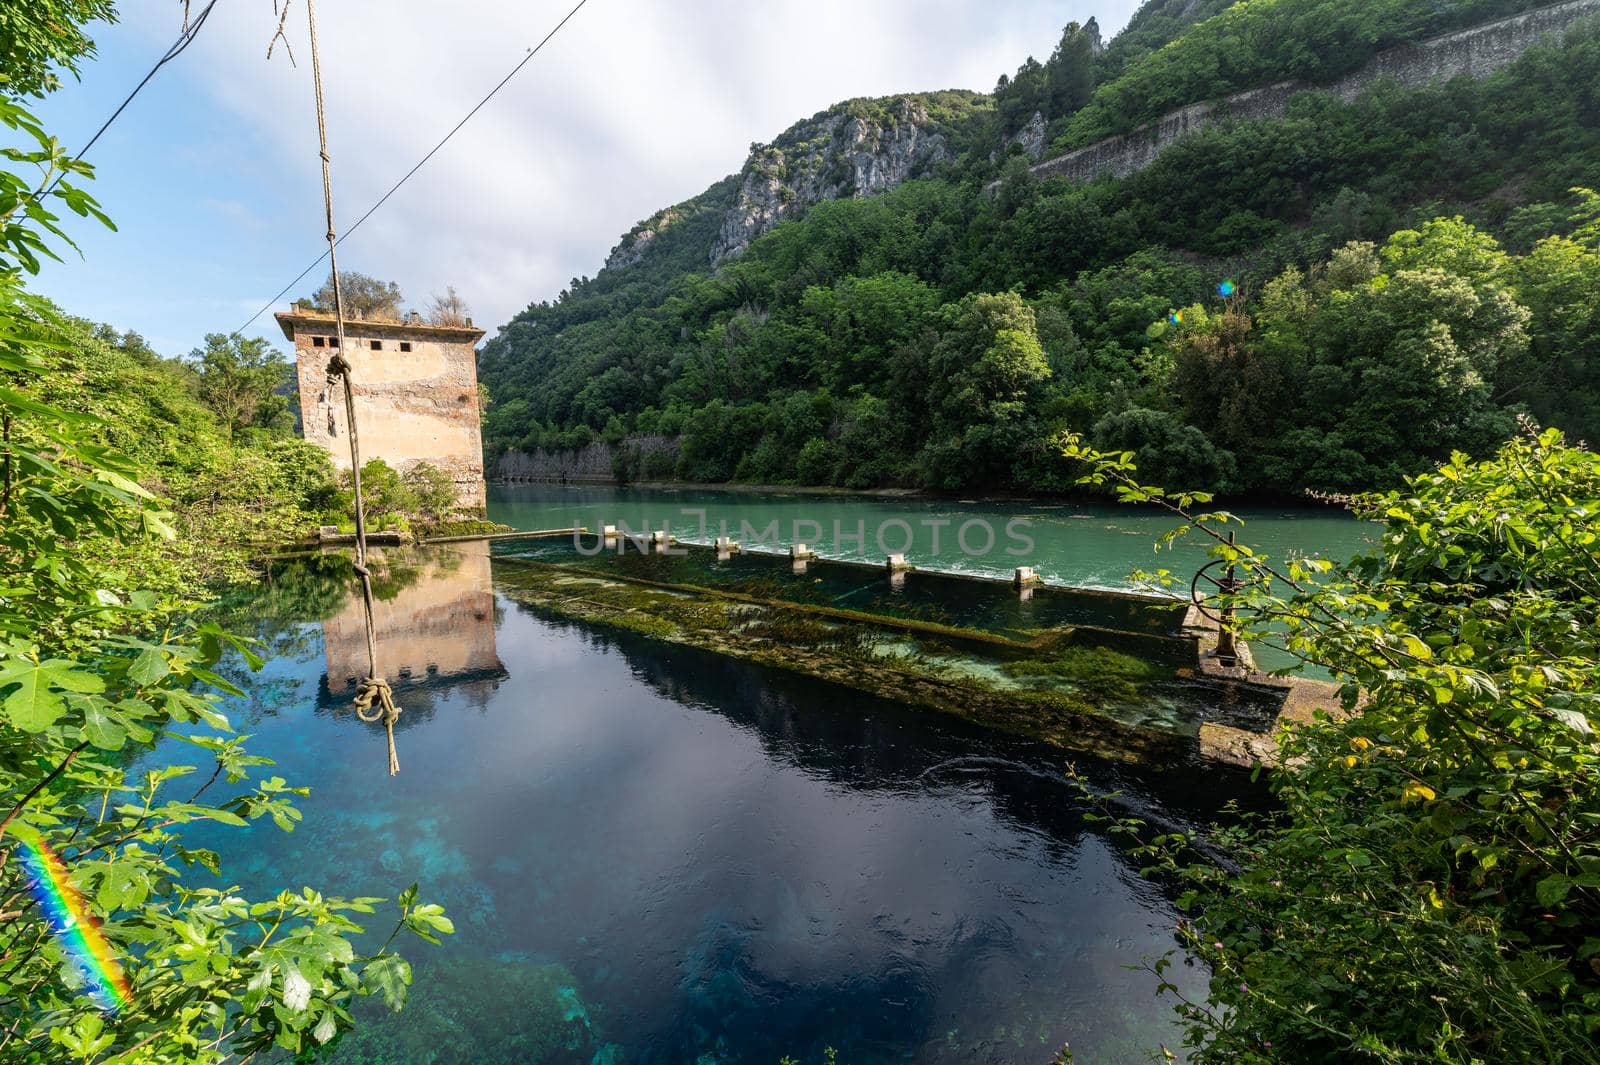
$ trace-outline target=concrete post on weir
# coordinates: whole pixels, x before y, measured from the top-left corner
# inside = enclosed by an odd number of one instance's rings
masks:
[[[354,398],[364,460],[381,459],[401,473],[424,461],[445,472],[455,484],[459,508],[482,515],[486,505],[475,345],[485,333],[471,326],[426,325],[414,314],[406,321],[346,319],[343,356],[352,368],[356,390]],[[287,339],[294,343],[304,438],[328,450],[339,470],[349,468],[348,427],[341,397],[328,387],[326,369],[340,342],[333,315],[298,307],[275,316]]]
[[[740,542],[727,537],[719,537],[714,541],[717,559],[725,561],[733,555],[740,552]]]
[[[1033,567],[1016,567],[1014,572],[1013,585],[1018,589],[1020,601],[1027,602],[1033,598],[1034,589],[1043,582]]]
[[[908,563],[904,554],[889,554],[886,560],[886,569],[891,574],[902,573],[915,567]]]

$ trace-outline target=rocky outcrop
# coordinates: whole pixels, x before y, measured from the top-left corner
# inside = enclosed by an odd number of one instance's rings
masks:
[[[1235,94],[1217,103],[1203,102],[1185,107],[1137,129],[1039,163],[1029,171],[1037,178],[1064,177],[1076,182],[1090,182],[1106,176],[1123,178],[1146,168],[1172,144],[1224,120],[1251,121],[1282,117],[1292,96],[1309,89],[1321,89],[1349,102],[1381,80],[1392,79],[1411,88],[1461,77],[1482,78],[1509,65],[1546,36],[1566,30],[1578,19],[1600,11],[1600,0],[1571,0],[1423,42],[1381,52],[1360,70],[1326,86],[1287,81]]]
[[[912,96],[884,101],[850,101],[793,127],[770,145],[756,146],[746,164],[736,201],[727,213],[710,258],[714,266],[740,254],[752,241],[786,219],[798,217],[815,204],[828,200],[871,196],[926,172],[933,164],[951,158],[948,136],[937,130],[926,108]]]
[[[630,231],[610,253],[605,263],[605,269],[619,269],[631,266],[641,261],[651,244],[661,233],[681,220],[683,213],[679,207],[670,207],[660,211]]]
[[[1042,112],[1036,111],[1028,123],[1006,140],[1007,149],[1013,144],[1020,145],[1027,158],[1036,161],[1043,155],[1045,148],[1045,139],[1047,124]]]

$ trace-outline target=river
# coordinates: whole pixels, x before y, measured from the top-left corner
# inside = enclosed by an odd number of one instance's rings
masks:
[[[524,530],[612,524],[634,530],[666,528],[682,540],[701,543],[725,534],[754,544],[757,534],[770,534],[765,546],[782,550],[799,538],[825,557],[881,562],[887,553],[904,553],[915,565],[1008,578],[1018,565],[1032,565],[1046,580],[1081,587],[1128,588],[1132,571],[1167,568],[1187,579],[1204,560],[1205,543],[1192,536],[1159,553],[1154,545],[1178,521],[1152,508],[1096,504],[1030,501],[1000,502],[950,500],[943,498],[530,484],[491,486],[489,517]],[[1293,553],[1344,559],[1370,542],[1371,528],[1329,507],[1247,505],[1224,508],[1239,518],[1238,538],[1277,559]]]
[[[491,485],[488,516],[521,530],[614,526],[631,531],[665,529],[686,542],[706,542],[723,535],[778,551],[802,541],[824,557],[881,563],[889,553],[904,553],[915,566],[1009,579],[1018,566],[1032,566],[1046,581],[1071,586],[1112,589],[1134,588],[1134,572],[1171,571],[1171,593],[1188,597],[1190,582],[1214,543],[1196,532],[1158,548],[1162,537],[1180,524],[1172,515],[1154,508],[1071,502],[950,500],[945,498],[570,485],[544,484]],[[1240,520],[1227,525],[1241,542],[1278,561],[1294,556],[1317,556],[1341,562],[1372,544],[1374,528],[1333,507],[1251,505],[1220,507]],[[1254,647],[1257,663],[1267,670],[1289,667],[1295,659],[1268,644]]]
[[[391,894],[417,880],[422,897],[445,904],[459,931],[441,946],[407,945],[417,969],[412,1004],[397,1017],[369,1007],[335,1059],[346,1063],[761,1063],[820,1063],[828,1046],[848,1065],[897,1062],[1037,1065],[1069,1042],[1080,1061],[1117,1065],[1181,1043],[1181,1031],[1152,974],[1133,967],[1178,950],[1168,980],[1203,997],[1206,972],[1182,961],[1169,889],[1145,879],[1063,779],[1064,753],[800,676],[542,615],[503,594],[490,552],[473,545],[393,555],[379,572],[379,650],[404,712],[397,734],[401,775],[386,776],[383,731],[352,716],[349,679],[365,671],[362,614],[344,559],[284,563],[228,606],[228,622],[265,640],[270,661],[227,710],[288,781],[312,788],[297,830],[201,828],[189,842],[221,851],[228,881],[259,895],[308,884],[344,896]],[[908,522],[1030,519],[1034,564],[1055,581],[1118,585],[1132,568],[1156,564],[1149,547],[1166,520],[1119,509],[552,487],[497,490],[490,513],[519,527],[663,521],[686,533],[699,521],[676,510],[705,507],[710,521]],[[1121,793],[1126,808],[1168,827],[1204,827],[1230,798],[1256,799],[1244,775],[1211,768],[1138,769],[1077,759],[1093,788]],[[1246,530],[1273,549],[1346,550],[1360,543],[1362,527],[1329,515],[1255,511]],[[1009,574],[1011,559],[939,553],[941,567]],[[193,760],[192,747],[167,743],[150,760]]]

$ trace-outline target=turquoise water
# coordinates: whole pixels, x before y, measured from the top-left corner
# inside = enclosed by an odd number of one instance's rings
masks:
[[[681,540],[704,543],[724,534],[755,547],[755,534],[777,529],[768,546],[784,552],[798,538],[824,557],[882,562],[887,553],[906,553],[909,563],[955,572],[1010,578],[1016,566],[1034,566],[1047,581],[1074,586],[1122,589],[1131,587],[1130,572],[1166,568],[1183,575],[1183,595],[1194,569],[1206,561],[1203,542],[1189,537],[1169,550],[1156,551],[1156,541],[1179,523],[1172,516],[1150,509],[1107,504],[961,501],[939,499],[544,484],[491,485],[488,516],[519,529],[569,528],[578,523],[596,531],[605,524],[654,530],[666,527]],[[1227,508],[1245,523],[1236,527],[1241,543],[1254,545],[1276,559],[1295,554],[1345,559],[1367,544],[1372,528],[1333,508],[1252,505]]]
[[[523,530],[614,525],[632,531],[667,529],[683,541],[705,543],[725,534],[752,547],[756,534],[767,534],[766,549],[785,552],[796,539],[814,548],[821,557],[882,563],[887,553],[904,553],[913,565],[950,572],[1009,579],[1017,566],[1032,566],[1049,583],[1120,591],[1138,587],[1130,574],[1167,569],[1176,578],[1170,593],[1187,598],[1194,571],[1207,562],[1208,541],[1194,533],[1158,550],[1158,540],[1179,524],[1171,515],[1153,509],[1108,504],[964,501],[941,499],[538,484],[490,486],[489,517]],[[1276,560],[1308,555],[1344,561],[1374,540],[1374,527],[1333,508],[1251,505],[1226,508],[1243,522],[1233,526],[1241,542]],[[1293,658],[1259,642],[1253,647],[1258,664],[1268,670],[1291,666]]]
[[[1084,814],[1062,777],[1063,754],[791,674],[540,616],[496,593],[496,564],[481,547],[392,558],[381,573],[378,624],[383,669],[398,680],[400,777],[386,776],[383,732],[352,717],[347,684],[365,655],[359,610],[342,561],[281,566],[233,611],[234,627],[252,626],[275,653],[230,712],[285,778],[313,789],[296,832],[213,830],[230,880],[257,894],[308,884],[342,895],[389,894],[417,879],[423,896],[446,904],[460,931],[440,948],[409,947],[418,970],[413,1003],[400,1017],[383,1017],[341,1048],[340,1062],[608,1063],[815,1062],[833,1045],[844,1062],[1043,1062],[1069,1040],[1082,1062],[1137,1062],[1180,1035],[1153,977],[1128,967],[1174,949],[1175,907]],[[1094,787],[1122,792],[1121,804],[1168,827],[1201,826],[1248,782],[1223,770],[1176,766],[1164,773],[1079,761]],[[1189,994],[1203,994],[1205,972],[1181,963],[1167,974]]]

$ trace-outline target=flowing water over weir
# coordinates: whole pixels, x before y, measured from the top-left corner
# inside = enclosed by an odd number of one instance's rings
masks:
[[[1184,628],[1188,604],[1171,598],[1045,586],[1018,587],[990,579],[927,571],[887,572],[883,566],[814,559],[799,562],[771,554],[718,552],[708,547],[567,535],[495,544],[510,595],[535,608],[772,663],[1108,757],[1172,759],[1189,755],[1187,748],[1143,735],[1196,737],[1206,721],[1261,734],[1269,729],[1283,704],[1283,690],[1210,678],[1198,674],[1196,636]]]

